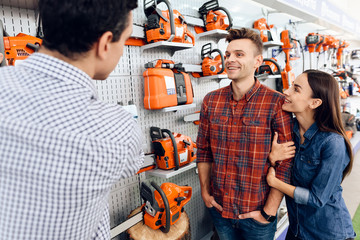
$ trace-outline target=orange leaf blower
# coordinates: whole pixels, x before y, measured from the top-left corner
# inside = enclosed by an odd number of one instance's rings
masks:
[[[145,91],[144,102],[144,107],[149,110],[154,109],[160,109],[168,107],[186,104],[191,104],[193,101],[193,90],[191,80],[189,74],[180,71],[181,67],[181,64],[174,64],[174,61],[161,59],[157,61],[155,65],[152,61],[144,65],[146,69],[143,74],[144,80],[144,87]]]
[[[38,38],[22,33],[20,33],[14,37],[9,36],[4,32],[2,23],[0,20],[0,39],[4,39],[3,42],[0,40],[0,51],[4,56],[6,60],[7,60],[7,65],[15,65],[16,61],[24,60],[31,54],[37,51],[41,44],[42,40]],[[1,62],[1,66],[6,66],[6,61]]]
[[[262,42],[274,41],[273,40],[271,33],[271,28],[275,27],[273,26],[275,25],[268,25],[265,18],[260,18],[254,22],[253,27],[254,28],[260,31],[260,35]]]
[[[291,83],[295,80],[295,76],[293,72],[291,72],[292,68],[290,62],[290,52],[293,48],[294,47],[292,38],[291,37],[291,33],[289,30],[285,30],[280,33],[281,41],[283,43],[282,50],[285,54],[285,67],[283,71],[281,73],[283,86],[283,90],[284,90],[288,89]]]
[[[161,129],[157,127],[150,127],[150,133],[156,158],[156,163],[158,168],[163,169],[173,169],[178,170],[182,166],[187,164],[195,160],[196,156],[194,149],[197,145],[192,141],[190,137],[177,133],[173,133],[169,130],[165,129]],[[165,138],[165,132],[169,136]]]
[[[176,10],[172,10],[171,4],[166,0],[144,0],[144,11],[147,18],[147,24],[145,24],[145,28],[146,42],[151,43],[161,41],[177,42],[182,43],[187,43],[195,45],[195,38],[193,34],[187,29],[187,25],[184,17]],[[162,11],[156,6],[163,2],[167,6],[168,10]],[[188,39],[191,38],[191,41]]]
[[[201,59],[203,60],[202,65],[202,70],[203,76],[209,76],[222,74],[226,74],[225,69],[225,64],[224,57],[222,53],[219,49],[212,49],[212,44],[210,43],[206,43],[208,44],[203,45],[201,52]],[[219,54],[215,57],[212,56],[213,53],[217,53]]]
[[[336,54],[337,64],[337,68],[341,68],[342,63],[342,59],[340,58],[342,58],[343,50],[349,46],[349,43],[344,40],[343,41],[339,41],[339,46]]]
[[[161,232],[168,233],[170,229],[170,226],[174,224],[179,220],[181,215],[184,210],[184,206],[190,201],[192,194],[192,187],[188,186],[179,186],[175,184],[171,183],[163,183],[160,188],[155,182],[151,182],[151,185],[155,188],[155,192],[147,183],[142,182],[140,190],[140,194],[142,198],[145,202],[142,206],[144,213],[144,223],[148,226],[155,230],[160,228]]]
[[[199,8],[199,12],[202,17],[206,31],[217,30],[215,29],[223,30],[227,30],[231,29],[232,25],[232,18],[229,12],[226,8],[222,7],[219,6],[218,0],[213,0],[206,2]],[[195,29],[196,33],[201,33],[205,31],[203,27],[196,26]],[[224,13],[221,12],[223,11]]]

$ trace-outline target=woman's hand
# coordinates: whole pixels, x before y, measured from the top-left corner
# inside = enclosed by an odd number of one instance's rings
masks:
[[[272,144],[271,151],[269,155],[269,159],[272,166],[275,166],[275,162],[278,161],[287,159],[292,158],[295,156],[296,148],[293,141],[287,142],[282,144],[278,144],[278,134],[279,133],[275,132],[274,137]]]
[[[276,173],[274,168],[272,167],[271,166],[268,170],[267,179],[268,185],[272,187],[273,187],[274,182],[276,179]]]

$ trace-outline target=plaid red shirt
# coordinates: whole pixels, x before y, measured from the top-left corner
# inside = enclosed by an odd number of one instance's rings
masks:
[[[212,92],[206,95],[203,101],[200,117],[200,123],[197,141],[197,162],[212,162],[211,183],[212,196],[223,208],[222,217],[226,218],[237,219],[239,214],[262,209],[266,201],[270,188],[265,180],[270,164],[268,157],[271,147],[273,132],[279,132],[279,142],[292,141],[292,121],[291,114],[284,112],[281,107],[284,101],[284,95],[261,84],[257,79],[254,86],[238,101],[233,100],[231,85]],[[276,174],[279,179],[289,183],[290,175],[291,159],[282,162],[276,169]]]

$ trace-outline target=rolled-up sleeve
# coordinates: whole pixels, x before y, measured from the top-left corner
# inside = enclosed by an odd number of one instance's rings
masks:
[[[284,99],[281,99],[276,106],[275,113],[272,126],[273,132],[277,132],[278,134],[278,139],[280,143],[283,143],[294,140],[292,138],[292,129],[293,127],[292,114],[288,112],[286,112],[282,110],[282,106],[284,102]],[[287,183],[290,183],[291,172],[292,162],[292,158],[281,161],[279,161],[279,164],[276,169],[276,176],[281,180]]]

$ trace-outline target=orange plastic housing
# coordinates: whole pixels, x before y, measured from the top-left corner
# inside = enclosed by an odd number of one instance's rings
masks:
[[[218,10],[216,11],[210,10],[207,15],[206,18],[206,30],[209,31],[217,29],[224,30],[226,30],[229,26],[229,21],[227,16],[220,11]]]

